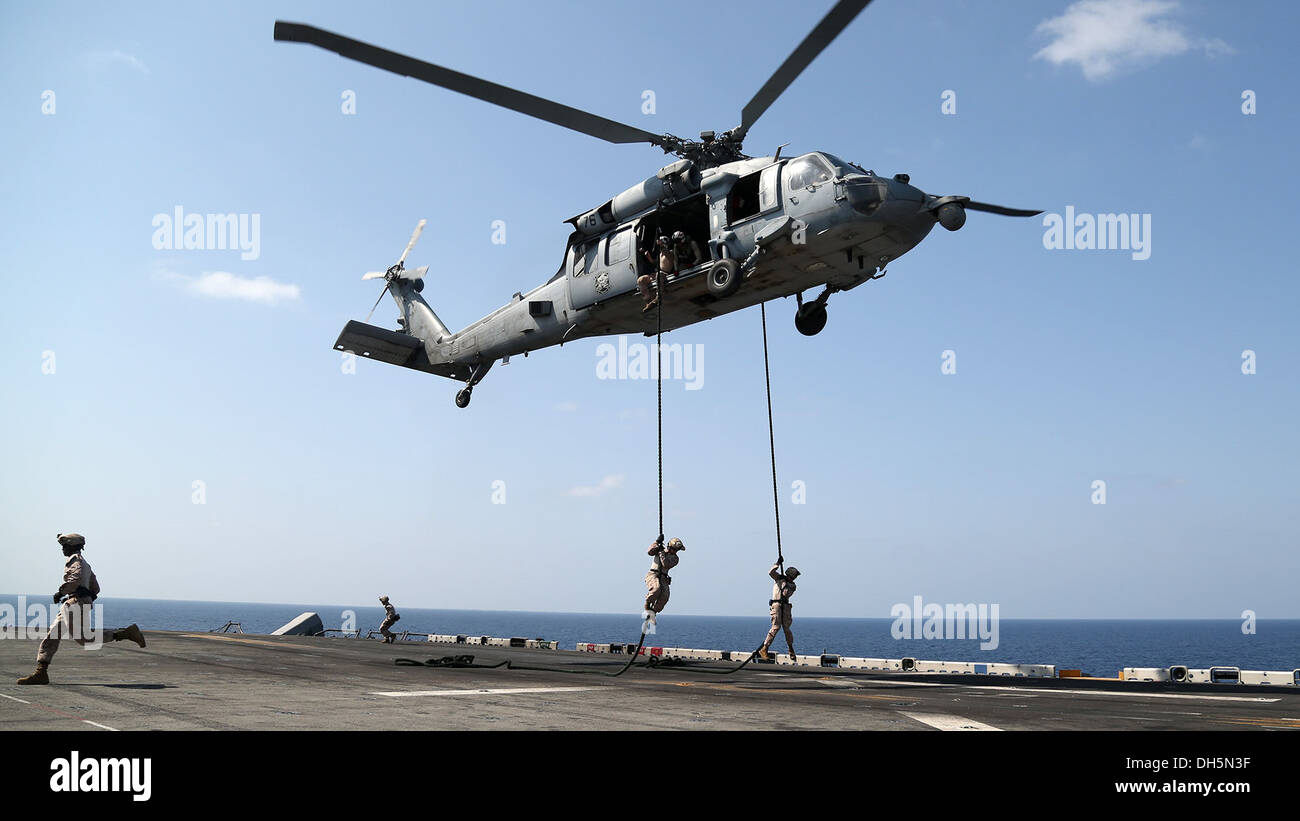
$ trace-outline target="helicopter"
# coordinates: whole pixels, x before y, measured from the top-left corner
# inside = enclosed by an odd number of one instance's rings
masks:
[[[546,282],[453,334],[421,296],[427,266],[407,271],[403,264],[426,222],[421,220],[400,260],[384,272],[369,272],[363,279],[385,278],[386,284],[375,305],[389,292],[402,313],[395,331],[352,320],[345,324],[334,349],[464,382],[454,399],[458,408],[468,406],[474,388],[498,360],[587,337],[632,333],[654,335],[791,295],[796,296],[795,328],[808,337],[825,328],[829,296],[885,276],[886,266],[919,244],[937,223],[952,232],[964,226],[968,210],[1024,218],[1042,213],[979,202],[965,196],[927,194],[911,184],[906,173],[886,177],[821,150],[790,157],[745,155],[742,143],[756,120],[872,0],[839,0],[743,108],[740,124],[724,132],[705,131],[695,140],[651,132],[302,23],[275,21],[274,40],[310,44],[373,67],[407,76],[616,144],[647,143],[679,158],[607,201],[564,221],[572,227],[559,270]],[[673,238],[700,251],[693,262],[664,273],[654,261],[656,248],[670,247]],[[651,275],[657,278],[653,304],[637,284]],[[817,287],[822,291],[806,302],[803,293]]]

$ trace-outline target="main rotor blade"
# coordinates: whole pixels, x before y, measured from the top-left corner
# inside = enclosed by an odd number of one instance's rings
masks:
[[[661,145],[664,140],[658,135],[549,100],[307,25],[276,20],[274,28],[274,40],[308,43],[337,53],[341,56],[404,76],[408,76],[616,144],[642,142]]]
[[[990,204],[974,201],[966,201],[963,204],[966,209],[1016,217],[1029,217],[1044,213],[1040,210],[1016,209]]]
[[[402,264],[420,236],[426,224],[427,220],[422,218],[418,223],[404,251],[399,259],[398,264]]]
[[[742,138],[754,123],[800,74],[856,17],[872,0],[840,0],[785,61],[743,109],[739,133]]]

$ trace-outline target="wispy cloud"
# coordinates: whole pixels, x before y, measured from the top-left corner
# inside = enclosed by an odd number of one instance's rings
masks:
[[[608,475],[601,479],[598,485],[592,486],[577,486],[569,489],[565,495],[579,497],[591,497],[600,495],[623,486],[626,475],[620,474],[615,475]]]
[[[266,276],[248,278],[221,271],[203,273],[196,277],[173,273],[163,274],[164,278],[180,285],[194,295],[218,299],[234,299],[271,305],[297,301],[301,294],[299,285],[278,282]]]
[[[577,411],[579,407],[577,403],[569,401],[557,403],[553,406],[554,410],[561,412],[569,413]]]
[[[102,69],[110,65],[125,65],[146,75],[150,73],[148,69],[140,59],[134,56],[118,50],[110,51],[96,51],[88,54],[87,59],[92,68]]]
[[[1035,31],[1053,38],[1051,42],[1035,54],[1035,58],[1047,60],[1055,65],[1078,64],[1089,81],[1105,80],[1121,71],[1194,50],[1200,50],[1211,56],[1233,53],[1233,49],[1222,40],[1201,38],[1188,34],[1172,16],[1179,8],[1179,0],[1080,0],[1067,7],[1062,15],[1041,22]]]

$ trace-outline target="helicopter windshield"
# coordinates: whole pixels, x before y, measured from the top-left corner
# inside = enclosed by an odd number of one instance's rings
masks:
[[[824,152],[820,152],[822,156],[842,173],[854,173],[869,174],[867,170],[853,163],[847,162],[834,155],[829,154]]]
[[[819,184],[830,180],[832,176],[831,170],[820,156],[816,154],[808,154],[791,161],[786,167],[784,173],[784,184],[787,190],[794,190]]]

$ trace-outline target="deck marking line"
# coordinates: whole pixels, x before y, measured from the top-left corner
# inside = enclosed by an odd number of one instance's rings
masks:
[[[1043,688],[1027,688],[1017,687],[965,685],[975,690],[998,690],[1037,693],[1043,695],[1066,694],[1118,696],[1134,698],[1165,698],[1211,700],[1267,703],[1280,702],[1281,698],[1241,696],[1211,695],[1164,693],[1103,690],[1082,690]]]
[[[222,634],[181,634],[182,638],[204,639],[222,641],[252,645],[270,646],[282,649],[301,650],[314,650],[315,648],[301,646],[288,643],[262,641],[254,639],[240,638]]]
[[[954,715],[937,713],[923,713],[901,712],[901,715],[944,731],[1001,731],[999,728],[980,722]]]
[[[117,729],[109,726],[85,719],[81,719],[83,722],[102,729],[115,732],[118,731]]]
[[[501,688],[458,690],[391,691],[387,692],[373,692],[368,695],[372,695],[398,698],[406,697],[496,695],[593,691],[601,688],[595,687],[558,687],[510,688]]]
[[[116,729],[63,711],[20,699],[15,697],[0,693],[0,696],[35,708],[36,709],[61,717],[80,721],[110,731],[117,731]]]

